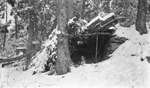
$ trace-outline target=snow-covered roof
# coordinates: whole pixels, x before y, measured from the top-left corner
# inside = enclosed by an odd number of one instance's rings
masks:
[[[105,16],[102,18],[100,19],[104,21],[111,17],[115,15],[114,13],[109,13],[109,14]]]
[[[87,27],[91,25],[93,23],[99,19],[99,20],[104,21],[111,17],[115,15],[114,13],[110,13],[105,16],[103,18],[100,14],[94,18],[88,23],[86,25]]]

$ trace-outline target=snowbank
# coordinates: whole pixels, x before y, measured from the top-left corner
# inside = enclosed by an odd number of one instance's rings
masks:
[[[5,14],[4,18],[0,20],[0,23],[3,25],[8,23],[7,22],[9,22],[11,22],[9,26],[8,25],[8,30],[12,30],[10,29],[14,28],[15,24],[14,13],[12,16],[11,13],[13,8],[12,7],[12,6],[7,3],[6,6],[7,4],[7,21],[6,23],[6,12],[4,10],[3,14],[4,12]]]
[[[127,52],[126,51],[128,50],[121,50],[119,51],[123,51],[119,54],[123,54],[123,53],[127,55],[128,53],[132,53],[136,52],[136,55],[138,55],[143,58],[145,58],[145,57],[150,55],[150,34],[148,33],[149,34],[140,35],[139,32],[138,33],[135,29],[135,26],[133,25],[129,28],[124,28],[118,25],[117,24],[117,29],[115,33],[115,35],[116,35],[120,37],[124,37],[130,40],[126,41],[128,42],[124,42],[128,44],[125,45],[125,47],[129,47],[132,49]],[[117,52],[118,50],[114,51]],[[149,31],[149,28],[148,29]]]

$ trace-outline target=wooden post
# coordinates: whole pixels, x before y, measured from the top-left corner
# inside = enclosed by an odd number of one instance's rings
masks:
[[[6,38],[6,33],[5,31],[4,33],[4,37],[3,48],[3,52],[5,50],[5,46]],[[5,11],[6,15],[6,21],[5,19],[7,25],[7,4],[7,2],[6,4],[7,0],[5,0],[5,4],[6,12]],[[7,26],[6,27],[4,30],[6,31],[7,30]]]
[[[95,61],[97,64],[98,58],[98,35],[96,35],[96,44],[95,57]]]

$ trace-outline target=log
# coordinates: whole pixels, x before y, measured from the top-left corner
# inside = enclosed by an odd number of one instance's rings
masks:
[[[30,54],[35,54],[37,52],[33,51],[31,52],[30,52],[26,54],[21,55],[16,57],[11,57],[7,59],[1,58],[0,59],[0,63],[9,63],[15,61],[20,60],[25,57],[29,55]]]

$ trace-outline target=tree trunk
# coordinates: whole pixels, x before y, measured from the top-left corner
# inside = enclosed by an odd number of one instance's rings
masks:
[[[147,32],[146,24],[146,20],[147,6],[147,0],[138,0],[138,9],[137,13],[136,26],[136,30],[139,31],[140,34],[143,35],[141,34],[146,34]]]
[[[34,32],[35,28],[35,25],[33,20],[32,19],[33,15],[32,14],[33,10],[30,10],[29,13],[30,14],[29,17],[29,25],[27,29],[28,37],[27,44],[27,46],[26,55],[28,52],[32,52],[31,53],[27,55],[26,59],[27,61],[26,62],[26,66],[25,70],[27,70],[30,64],[31,59],[32,55],[32,53],[34,50],[34,46],[32,42],[35,40],[35,30]]]
[[[66,34],[68,33],[66,25],[68,18],[69,17],[71,17],[72,12],[70,7],[68,6],[70,6],[72,1],[70,0],[57,0],[57,5],[58,7],[57,12],[57,16],[58,30],[62,33],[58,35],[58,40],[57,38],[58,42],[57,49],[57,53],[56,68],[56,72],[59,76],[60,75],[64,74],[70,71],[70,62],[71,64],[70,60],[71,61],[70,57],[69,46],[68,41],[68,37],[65,37],[61,35]]]
[[[33,36],[33,30],[30,24],[29,25],[27,31],[28,35],[27,46],[26,55],[28,52],[32,52],[33,48],[33,43],[32,45],[33,38],[32,40]],[[28,54],[26,57],[26,66],[25,70],[27,70],[29,66],[30,62],[31,54]]]
[[[15,18],[15,36],[17,40],[18,38],[18,27],[17,22],[18,24],[18,18],[16,13]]]
[[[80,15],[81,13],[81,18],[83,19],[85,15],[85,4],[86,0],[82,0],[82,6],[81,11]]]
[[[15,36],[17,40],[18,38],[18,14],[17,13],[18,3],[14,4],[15,8],[14,6],[15,12],[15,17],[14,15],[15,21]]]

